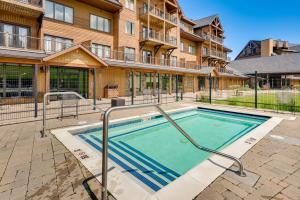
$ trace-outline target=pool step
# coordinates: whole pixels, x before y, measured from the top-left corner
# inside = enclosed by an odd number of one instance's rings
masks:
[[[180,174],[166,167],[134,148],[127,144],[123,142],[117,142],[109,140],[109,159],[110,159],[124,169],[124,173],[129,173],[139,180],[141,182],[150,188],[154,191],[157,191],[177,178]],[[102,140],[93,135],[83,136],[85,135],[80,135],[79,137],[92,146],[97,150],[102,151]]]

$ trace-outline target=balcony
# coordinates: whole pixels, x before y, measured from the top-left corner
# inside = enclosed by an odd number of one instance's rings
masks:
[[[149,8],[144,6],[145,7],[140,8],[139,10],[140,16],[142,20],[146,21],[148,20],[147,16],[150,15],[150,20],[154,22],[159,23],[162,21],[165,21],[166,23],[167,28],[177,27],[177,16],[174,14],[166,12],[165,13],[162,9],[155,6],[150,6]]]
[[[14,13],[18,13],[20,15],[33,18],[37,18],[41,16],[44,12],[43,5],[43,0],[0,0],[0,10],[2,11]]]
[[[201,34],[197,34],[199,35],[203,38],[208,41],[212,41],[219,44],[223,45],[224,39],[216,36],[214,35]]]
[[[177,38],[172,36],[168,36],[167,34],[166,38],[163,32],[153,31],[155,30],[149,30],[149,35],[147,31],[140,32],[140,41],[143,42],[148,42],[146,43],[155,46],[161,45],[162,46],[165,48],[177,48]]]
[[[122,51],[103,51],[102,49],[93,47],[86,47],[92,52],[101,59],[109,61],[117,61],[122,63],[133,64],[141,64],[147,66],[155,66],[159,67],[159,66],[163,67],[178,68],[191,69],[198,70],[201,68],[199,63],[195,62],[180,62],[179,60],[169,59],[162,59],[158,57],[148,56],[144,56],[140,54],[136,54],[126,53]]]
[[[25,35],[10,34],[6,32],[0,32],[0,49],[5,49],[18,51],[39,52],[44,52],[49,54],[61,51],[71,47],[74,45],[73,43],[60,41],[55,40],[43,39],[38,38]]]
[[[228,60],[227,54],[219,51],[206,49],[207,48],[203,48],[202,51],[202,56],[205,57],[213,58],[223,60],[227,62]]]

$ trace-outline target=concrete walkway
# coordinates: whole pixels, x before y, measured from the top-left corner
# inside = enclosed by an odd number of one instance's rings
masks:
[[[92,176],[58,140],[53,138],[49,133],[47,138],[40,138],[41,121],[0,127],[0,199],[52,199],[100,199],[101,186]],[[248,179],[241,179],[233,173],[228,171],[218,178],[196,198],[197,200],[240,199],[271,199],[278,200],[289,199],[300,200],[300,117],[294,121],[285,120],[246,154],[242,158],[248,174]],[[63,126],[74,124],[74,119],[67,119],[62,122],[58,120],[52,120],[49,124],[50,127]],[[81,116],[77,122],[83,120],[89,122],[99,121],[99,114],[86,116]],[[113,118],[132,116],[136,113],[142,114],[140,110],[129,113],[114,113]],[[186,106],[186,104],[170,104],[164,109],[171,109]],[[145,113],[151,110],[144,110]]]

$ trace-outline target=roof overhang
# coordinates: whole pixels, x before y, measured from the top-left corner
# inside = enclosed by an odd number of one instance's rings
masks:
[[[181,37],[191,41],[198,42],[203,42],[204,40],[202,37],[195,34],[191,33],[188,32],[183,30],[182,28],[180,31],[180,35]]]
[[[77,0],[79,1],[101,9],[104,10],[111,12],[116,12],[122,8],[122,4],[116,0]]]

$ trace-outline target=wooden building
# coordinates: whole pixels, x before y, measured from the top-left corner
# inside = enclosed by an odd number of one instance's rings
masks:
[[[245,77],[228,70],[225,65],[229,62],[227,54],[231,51],[223,45],[224,33],[219,17],[215,15],[210,17],[194,21],[186,18],[176,0],[80,0],[0,0],[0,98],[25,97],[32,97],[32,91],[35,86],[41,95],[50,91],[75,91],[90,99],[95,89],[97,98],[106,97],[105,88],[116,87],[118,91],[117,96],[123,96],[129,94],[132,90],[136,96],[146,89],[161,89],[173,93],[177,83],[183,92],[196,92],[208,87],[208,78],[210,74],[214,79],[214,88],[226,89],[231,85],[241,84]]]

